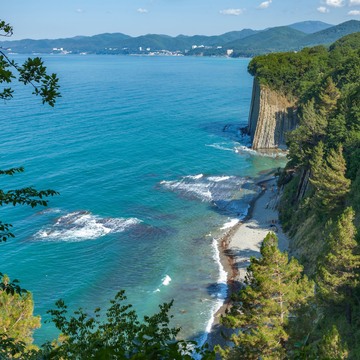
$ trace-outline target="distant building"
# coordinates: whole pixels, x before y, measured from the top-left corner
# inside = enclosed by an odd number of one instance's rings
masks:
[[[199,48],[204,48],[204,45],[200,45]]]
[[[142,47],[139,47],[139,51],[142,51]]]
[[[145,49],[148,51],[150,51],[150,48]]]
[[[217,49],[221,49],[222,47],[223,46],[218,46]]]
[[[196,49],[197,47],[197,45],[192,45],[192,49]]]
[[[233,49],[228,49],[227,52],[228,57],[229,56],[233,53]]]

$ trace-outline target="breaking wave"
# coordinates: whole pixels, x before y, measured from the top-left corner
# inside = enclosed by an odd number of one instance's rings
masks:
[[[124,219],[126,218],[113,218],[109,217],[103,218],[86,211],[75,211],[59,218],[51,227],[39,231],[32,237],[35,239],[54,241],[68,241],[75,242],[99,238],[111,233],[119,233],[128,230],[132,228],[141,222],[141,220],[134,218]]]

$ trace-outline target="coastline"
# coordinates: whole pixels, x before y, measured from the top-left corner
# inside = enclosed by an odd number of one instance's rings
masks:
[[[278,215],[277,211],[266,207],[270,200],[276,196],[282,195],[271,191],[276,188],[275,181],[273,178],[260,181],[256,184],[261,188],[261,192],[250,201],[247,215],[227,232],[218,242],[218,247],[220,254],[220,260],[223,267],[228,275],[227,284],[227,295],[223,304],[220,308],[214,315],[214,320],[210,331],[207,335],[206,341],[209,345],[209,349],[213,349],[217,345],[223,347],[228,344],[221,336],[222,331],[228,335],[232,333],[233,329],[228,329],[220,324],[220,318],[230,306],[230,298],[232,293],[237,293],[242,286],[247,267],[250,263],[249,260],[251,256],[259,257],[261,242],[269,231],[271,221],[269,218],[276,218]],[[279,247],[281,251],[288,249],[288,237],[283,233],[281,226],[277,225],[278,229]]]

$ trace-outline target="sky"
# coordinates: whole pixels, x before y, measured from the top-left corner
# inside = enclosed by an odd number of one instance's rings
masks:
[[[180,34],[189,35],[219,35],[229,31],[240,30],[247,28],[259,30],[269,27],[288,25],[297,22],[312,20],[322,21],[334,25],[353,19],[360,19],[360,0],[204,0],[64,0],[24,0],[10,1],[0,0],[1,10],[1,19],[11,24],[15,30],[11,40],[28,39],[51,39],[73,37],[79,35],[89,36],[104,33],[114,33],[118,32],[133,36],[137,36],[152,33],[176,36]]]

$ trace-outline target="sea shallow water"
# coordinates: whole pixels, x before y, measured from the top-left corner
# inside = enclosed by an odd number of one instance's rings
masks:
[[[248,203],[257,191],[254,182],[272,169],[284,165],[284,157],[278,158],[271,154],[263,155],[248,150],[249,138],[239,136],[238,127],[246,125],[252,88],[252,78],[247,73],[248,59],[172,57],[106,56],[43,56],[50,71],[57,72],[60,79],[62,97],[53,108],[42,106],[40,100],[31,95],[32,89],[15,85],[14,99],[2,104],[1,169],[24,165],[25,173],[2,179],[2,188],[7,190],[33,185],[40,189],[55,189],[61,194],[50,199],[49,208],[1,207],[1,220],[13,223],[16,238],[1,246],[0,269],[11,277],[20,279],[22,286],[34,293],[35,313],[48,320],[46,313],[60,297],[68,304],[70,313],[81,306],[92,310],[99,306],[105,309],[119,289],[125,289],[128,300],[141,315],[151,314],[158,310],[158,304],[176,299],[172,310],[173,324],[182,327],[181,337],[204,340],[204,331],[210,327],[212,315],[222,302],[226,291],[226,274],[220,264],[216,239],[247,213]],[[58,333],[52,324],[44,324],[35,333],[35,342],[39,344],[57,337]],[[14,56],[20,63],[25,57]]]

